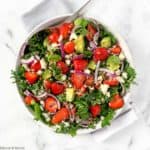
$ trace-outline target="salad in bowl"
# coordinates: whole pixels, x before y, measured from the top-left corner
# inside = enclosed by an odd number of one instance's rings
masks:
[[[103,127],[110,125],[117,111],[124,107],[125,103],[124,98],[128,91],[136,76],[135,70],[129,62],[119,41],[107,28],[93,19],[81,17],[71,22],[66,22],[56,26],[50,26],[35,33],[28,39],[21,51],[17,65],[16,70],[13,71],[13,75],[18,88],[19,92],[22,97],[25,104],[33,114],[36,120],[40,120],[50,127],[55,129],[57,133],[65,133],[73,135],[76,135],[77,131],[82,129],[95,128],[96,126]]]

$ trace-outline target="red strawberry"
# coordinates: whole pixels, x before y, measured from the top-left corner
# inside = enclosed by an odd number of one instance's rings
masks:
[[[74,49],[75,45],[73,41],[68,41],[70,42],[65,43],[64,48],[65,53],[69,54],[74,52]]]
[[[54,83],[51,84],[51,89],[52,93],[56,95],[60,94],[64,92],[65,86],[63,84],[54,82]]]
[[[41,68],[41,66],[40,61],[35,61],[37,62],[32,63],[30,67],[30,69],[31,69],[36,72],[37,70],[38,72]]]
[[[48,97],[45,101],[45,105],[44,106],[46,111],[53,113],[55,113],[58,107],[56,100],[52,97]]]
[[[86,80],[86,76],[84,74],[78,73],[73,73],[71,76],[71,81],[74,86],[76,89],[80,89],[83,85],[85,80]]]
[[[87,67],[88,63],[88,61],[83,59],[75,59],[73,62],[74,68],[75,70],[82,71]]]
[[[94,28],[92,24],[88,24],[87,31],[88,29],[87,35],[86,33],[86,38],[90,41],[94,40],[93,39],[94,34],[97,32],[95,28]]]
[[[62,61],[61,61],[57,62],[58,69],[59,67],[64,75],[65,74],[67,73],[69,69],[67,65]]]
[[[43,84],[45,89],[47,90],[51,88],[51,81],[48,80],[44,80]]]
[[[33,72],[31,72],[27,71],[27,73],[26,71],[24,75],[25,77],[25,78],[28,82],[29,84],[33,84],[37,81],[38,77],[37,73]]]
[[[105,48],[99,48],[101,47],[97,48],[94,50],[94,54],[93,57],[95,61],[100,61],[98,60],[102,61],[106,59],[107,59],[108,55],[109,55],[107,49]]]
[[[93,117],[95,117],[99,115],[101,111],[101,108],[99,104],[95,104],[97,105],[92,105],[90,108],[90,112],[91,112]]]

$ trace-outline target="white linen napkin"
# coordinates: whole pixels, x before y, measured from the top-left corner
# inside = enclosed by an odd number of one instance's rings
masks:
[[[18,52],[18,50],[21,43],[25,37],[35,26],[43,21],[54,17],[60,15],[67,13],[72,13],[78,8],[84,4],[86,0],[80,0],[80,3],[70,0],[51,0],[49,1],[43,0],[34,3],[34,6],[32,3],[32,7],[28,8],[23,11],[13,20],[14,24],[12,22],[11,27],[9,25],[9,28],[13,34],[14,35],[18,35],[14,37],[13,40],[7,37],[7,41],[11,46],[11,48],[14,49],[15,56]],[[93,133],[91,133],[93,137],[98,142],[106,139],[120,130],[121,130],[128,126],[137,120],[137,117],[133,109],[132,109],[117,119],[113,121],[111,126],[107,127],[108,128],[101,129]],[[127,110],[132,107],[128,104],[127,103],[125,110]],[[96,11],[92,12],[90,13],[92,14],[96,13],[94,12]],[[17,29],[16,27],[17,25]]]

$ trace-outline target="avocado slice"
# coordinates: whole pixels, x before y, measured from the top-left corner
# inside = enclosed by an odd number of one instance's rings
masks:
[[[74,88],[66,88],[66,101],[70,102],[73,101],[75,93],[74,90]]]
[[[42,75],[43,80],[44,79],[47,79],[51,77],[52,75],[51,71],[47,69],[47,70],[44,71]]]
[[[101,40],[100,45],[102,47],[107,48],[111,47],[112,43],[111,41],[111,37],[107,36],[108,37],[105,37]]]
[[[95,70],[96,66],[96,63],[92,60],[91,60],[88,65],[88,68],[94,70]]]
[[[117,70],[118,68],[119,70],[120,65],[120,61],[119,57],[115,55],[112,55],[108,57],[106,64],[108,69],[109,69],[113,71]]]
[[[46,37],[43,42],[43,46],[46,47],[49,45],[48,38]]]
[[[82,35],[80,35],[77,37],[78,38],[74,40],[75,45],[75,49],[77,53],[83,53],[85,46],[84,36]]]

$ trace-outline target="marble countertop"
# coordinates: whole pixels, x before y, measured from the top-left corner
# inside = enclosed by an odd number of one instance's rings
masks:
[[[0,61],[0,84],[1,82],[0,91],[1,104],[0,107],[0,150],[11,148],[17,149],[34,150],[84,150],[82,149],[91,150],[95,150],[99,149],[104,150],[150,150],[150,89],[149,87],[150,83],[150,49],[149,51],[150,43],[149,39],[150,31],[150,0],[108,0],[93,0],[86,14],[101,20],[119,32],[123,36],[131,50],[135,66],[137,70],[137,85],[132,90],[132,94],[131,98],[133,102],[133,106],[139,119],[131,125],[107,138],[105,141],[100,141],[95,138],[94,135],[87,135],[77,136],[73,138],[69,136],[57,134],[48,130],[39,124],[30,117],[30,114],[21,102],[15,86],[12,82],[10,75],[11,69],[15,67],[16,58],[14,54],[16,55],[19,44],[27,33],[38,23],[44,20],[61,14],[70,13],[83,4],[84,0],[80,0],[80,3],[72,0],[53,0],[49,1],[43,0],[21,0],[23,1],[15,0],[6,0],[4,1],[0,0],[0,46],[1,50]]]

